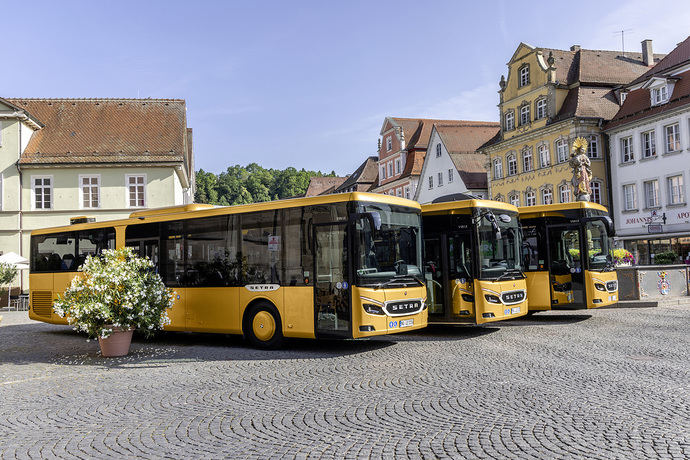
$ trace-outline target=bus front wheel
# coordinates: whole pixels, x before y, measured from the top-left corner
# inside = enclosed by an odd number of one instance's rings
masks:
[[[245,317],[243,328],[244,335],[247,341],[253,346],[258,348],[271,349],[277,348],[281,346],[283,338],[282,331],[282,326],[279,313],[273,305],[267,302],[260,302],[250,307]]]

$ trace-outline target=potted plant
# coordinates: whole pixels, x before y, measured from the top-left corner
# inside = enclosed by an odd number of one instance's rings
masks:
[[[653,260],[655,265],[667,265],[674,264],[678,257],[676,253],[671,251],[666,251],[664,252],[656,253]]]
[[[131,248],[122,248],[117,250],[106,250],[97,256],[88,256],[67,290],[54,303],[53,310],[73,325],[75,330],[85,332],[91,337],[98,337],[102,356],[122,356],[128,354],[133,330],[139,330],[148,336],[170,322],[166,310],[172,307],[174,293],[164,285],[160,277],[154,270],[154,266],[150,259],[138,257]]]
[[[635,264],[635,258],[631,252],[623,248],[613,249],[613,259],[615,266],[630,266]]]
[[[0,263],[0,287],[7,285],[7,305],[9,308],[10,304],[11,284],[14,280],[18,272],[17,268],[14,265],[6,263]]]

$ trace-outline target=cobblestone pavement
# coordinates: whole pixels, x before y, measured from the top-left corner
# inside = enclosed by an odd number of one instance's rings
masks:
[[[72,332],[70,328],[29,321],[25,312],[4,312],[0,330],[0,458],[56,457],[73,458],[111,457],[238,458],[296,457],[301,458],[596,458],[689,458],[690,450],[690,310],[686,306],[540,313],[524,319],[482,328],[438,328],[368,341],[292,341],[281,351],[259,351],[245,347],[239,337],[169,332],[149,341],[135,337],[130,356],[105,360],[97,354],[97,345]]]

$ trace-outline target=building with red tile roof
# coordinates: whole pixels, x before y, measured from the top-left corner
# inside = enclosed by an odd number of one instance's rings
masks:
[[[654,263],[654,254],[666,251],[676,252],[679,263],[690,259],[690,206],[688,202],[688,183],[690,179],[690,37],[688,37],[652,68],[628,84],[616,89],[616,95],[623,104],[604,128],[609,137],[609,150],[611,154],[612,213],[616,230],[617,244],[631,251],[639,263],[646,264]]]

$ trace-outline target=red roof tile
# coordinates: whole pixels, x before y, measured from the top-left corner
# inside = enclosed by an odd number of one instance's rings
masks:
[[[45,126],[33,134],[20,159],[20,164],[92,163],[115,163],[188,162],[187,141],[189,137],[186,121],[185,100],[167,99],[7,99],[11,103],[28,111],[42,122]]]
[[[632,85],[645,81],[655,75],[658,75],[679,65],[690,61],[690,36],[681,42],[667,55],[662,59],[651,69],[631,82]]]

